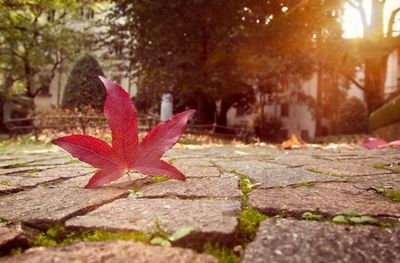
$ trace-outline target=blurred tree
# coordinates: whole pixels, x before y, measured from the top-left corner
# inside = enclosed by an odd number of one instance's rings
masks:
[[[72,109],[77,108],[81,110],[90,105],[92,108],[102,110],[106,95],[105,89],[98,76],[104,76],[104,72],[98,62],[93,56],[85,55],[77,61],[72,70],[68,79],[64,92],[62,104],[62,108],[68,108]]]
[[[226,112],[230,106],[238,103],[252,105],[257,94],[263,103],[266,94],[270,94],[273,99],[279,98],[271,95],[288,90],[288,86],[293,88],[288,92],[297,96],[292,96],[311,104],[312,100],[303,95],[300,88],[300,79],[307,79],[316,68],[315,35],[324,30],[328,33],[333,22],[338,23],[338,18],[331,15],[332,8],[336,8],[340,0],[301,1],[297,0],[264,1],[250,0],[243,1],[235,0],[217,0],[213,1],[197,0],[179,0],[171,2],[136,0],[138,1],[118,0],[114,12],[109,18],[109,33],[106,38],[106,43],[116,47],[124,47],[123,51],[130,60],[138,79],[139,94],[156,97],[150,100],[157,101],[162,93],[167,91],[173,93],[178,107],[190,106],[198,109],[198,122],[213,121],[214,112],[218,110],[217,123],[224,125],[226,121]],[[215,107],[215,101],[221,101],[220,110]]]
[[[79,32],[72,27],[67,25],[70,21],[78,16],[81,5],[79,1],[75,0],[2,0],[0,6],[0,77],[3,81],[0,82],[0,91],[2,96],[6,98],[10,96],[16,87],[22,87],[21,93],[32,99],[39,93],[48,91],[51,82],[57,71],[64,61],[73,59],[78,53],[84,42],[89,41],[89,36]]]
[[[339,134],[359,134],[366,133],[368,129],[368,114],[365,106],[363,102],[357,98],[353,97],[346,100],[339,106],[337,119],[336,120],[336,132]]]
[[[364,92],[365,99],[367,104],[368,113],[371,113],[384,104],[384,89],[387,71],[387,60],[390,53],[395,49],[400,47],[400,38],[399,33],[394,30],[396,22],[400,16],[400,3],[392,10],[386,26],[387,30],[386,35],[384,32],[384,6],[387,0],[374,0],[370,1],[371,7],[370,17],[368,17],[367,5],[361,0],[347,0],[346,2],[355,9],[358,10],[364,31],[364,35],[362,39],[350,41],[354,48],[346,51],[344,55],[348,61],[352,59],[358,61],[364,70],[364,82],[359,81],[347,72],[343,72],[346,77]]]

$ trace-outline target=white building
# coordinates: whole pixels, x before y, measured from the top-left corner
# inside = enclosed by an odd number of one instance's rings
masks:
[[[306,140],[315,137],[316,131],[316,120],[308,106],[303,103],[294,102],[288,103],[278,103],[271,101],[265,106],[265,110],[267,117],[277,117],[283,122],[282,133],[282,137],[287,137],[294,134]],[[387,73],[385,85],[385,95],[388,96],[400,89],[400,54],[399,50],[394,50],[389,56],[387,62]],[[253,128],[254,126],[254,122],[259,113],[243,114],[236,108],[233,107],[227,112],[228,126],[242,126],[244,125]],[[310,96],[316,99],[317,95],[317,90],[318,76],[316,72],[310,79],[302,82],[301,86],[305,94]],[[364,97],[363,91],[354,84],[350,82],[344,82],[340,85],[347,85],[348,87],[347,98],[356,97],[363,101]],[[361,68],[356,72],[355,79],[362,84],[364,83],[364,72]],[[325,119],[322,119],[322,126],[329,127],[329,120]],[[342,101],[338,101],[338,107]]]

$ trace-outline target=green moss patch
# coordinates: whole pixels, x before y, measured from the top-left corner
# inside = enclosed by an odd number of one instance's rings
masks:
[[[267,216],[261,213],[256,210],[247,207],[242,210],[240,214],[239,221],[239,226],[240,236],[242,243],[246,243],[249,242],[255,238],[257,229],[259,225],[262,221],[266,220],[269,218]]]
[[[10,166],[6,166],[3,168],[9,169],[16,168],[27,167],[28,165],[28,163],[15,163],[17,164],[8,165]]]
[[[34,169],[31,169],[25,172],[28,173],[36,173],[42,171],[36,168],[32,168]]]
[[[0,186],[12,186],[14,185],[10,182],[6,181],[0,181]]]
[[[382,188],[373,188],[377,193],[381,194],[387,198],[394,202],[400,202],[400,192],[398,191],[393,191]]]
[[[63,226],[57,225],[47,230],[45,233],[40,234],[32,244],[34,246],[50,246],[67,245],[78,241],[95,242],[115,240],[119,240],[132,241],[140,242],[149,243],[151,239],[151,235],[149,234],[138,232],[113,232],[103,231],[99,230],[95,231],[76,233],[66,233]]]
[[[223,263],[239,263],[239,259],[237,255],[235,254],[233,250],[225,247],[221,247],[221,246],[215,244],[213,245],[210,243],[206,243],[203,248],[205,253],[214,257],[220,262]]]
[[[170,180],[168,179],[170,178],[163,176],[154,176],[151,178],[153,184],[154,183],[158,183],[162,182]]]
[[[64,163],[67,164],[76,164],[80,163],[80,161],[75,159],[73,159]]]
[[[330,172],[324,171],[319,169],[315,167],[310,167],[306,169],[308,170],[308,171],[321,174],[332,176],[340,178],[343,178],[344,176],[345,175]]]

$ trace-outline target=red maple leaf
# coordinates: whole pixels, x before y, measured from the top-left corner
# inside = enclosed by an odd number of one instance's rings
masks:
[[[187,121],[194,112],[194,110],[189,110],[181,113],[164,122],[159,124],[148,133],[139,144],[138,138],[138,131],[136,110],[129,96],[119,85],[112,81],[102,77],[100,78],[106,88],[107,95],[104,107],[104,113],[112,133],[112,146],[101,140],[91,136],[76,134],[59,138],[52,141],[52,142],[67,151],[80,160],[100,169],[89,181],[85,188],[93,188],[110,182],[116,180],[125,174],[130,171],[136,171],[146,175],[155,176],[164,176],[184,181],[186,178],[182,173],[173,166],[161,160],[162,155],[175,144],[182,135],[185,129]]]

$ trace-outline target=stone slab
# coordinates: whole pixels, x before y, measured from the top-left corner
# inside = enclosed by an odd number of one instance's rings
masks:
[[[201,246],[207,241],[216,241],[222,243],[226,243],[233,242],[238,225],[238,219],[241,207],[240,201],[228,200],[208,199],[186,200],[165,198],[163,199],[120,199],[99,208],[85,215],[76,217],[71,219],[66,222],[66,227],[74,229],[78,228],[89,229],[98,229],[149,232],[154,230],[157,220],[164,231],[171,234],[183,227],[193,227],[193,231],[181,241],[188,246]]]
[[[15,247],[26,247],[28,244],[28,238],[26,234],[22,228],[21,225],[7,225],[1,226],[0,224],[0,256],[6,255],[8,253]]]
[[[257,188],[261,188],[284,187],[284,186],[300,184],[318,182],[341,181],[342,179],[326,175],[315,173],[308,171],[303,168],[291,168],[287,167],[285,168],[280,168],[264,169],[262,172],[248,173],[248,176],[251,181],[256,184]]]
[[[172,197],[189,198],[194,197],[198,198],[203,197],[207,197],[211,198],[216,197],[228,197],[233,198],[241,196],[241,192],[238,188],[239,180],[238,176],[233,174],[224,174],[223,176],[215,178],[214,177],[208,178],[194,179],[190,178],[185,181],[170,180],[164,182],[147,185],[139,190],[143,193],[143,197],[153,198],[160,197]]]
[[[375,189],[382,188],[394,191],[399,191],[400,193],[400,175],[394,174],[380,174],[382,175],[366,176],[362,176],[349,178],[348,181],[353,184],[358,188],[360,188],[371,191]]]
[[[320,164],[305,166],[306,169],[315,170],[319,171],[325,174],[327,174],[339,176],[356,176],[375,175],[380,174],[391,173],[390,172],[386,170],[373,168],[366,165],[364,165],[366,166],[349,163],[341,162],[342,163],[336,162],[330,162],[332,163],[324,164]]]
[[[215,163],[219,168],[228,172],[235,172],[239,174],[247,176],[254,175],[260,175],[264,174],[265,171],[274,168],[284,168],[285,166],[280,165],[257,160],[240,160],[236,161],[226,160],[218,160],[220,161],[215,161]]]
[[[115,241],[111,242],[102,242],[78,243],[67,246],[49,248],[41,247],[29,249],[20,255],[12,257],[0,258],[0,262],[5,263],[29,262],[30,263],[65,262],[84,263],[96,263],[100,262],[105,263],[122,263],[127,262],[150,263],[162,263],[166,262],[177,263],[217,263],[217,260],[210,256],[196,253],[195,251],[189,249],[153,246],[137,243],[125,241]]]
[[[90,168],[74,167],[65,167],[61,168],[54,168],[31,173],[24,172],[20,173],[8,174],[4,175],[0,175],[0,193],[3,192],[17,191],[23,188],[36,186],[40,184],[52,182],[61,179],[75,177],[83,175],[93,171],[94,170]],[[84,187],[85,185],[81,186]]]
[[[367,190],[354,184],[342,183],[324,183],[310,187],[306,187],[271,189],[266,190],[262,189],[256,189],[249,194],[249,200],[250,206],[267,214],[275,214],[285,210],[289,215],[300,217],[305,211],[314,211],[318,210],[326,215],[331,216],[351,212],[358,215],[369,215],[378,217],[383,216],[400,217],[400,203],[393,202],[372,190]]]
[[[57,166],[25,166],[23,167],[18,167],[14,168],[2,169],[0,167],[0,175],[6,175],[18,173],[22,173],[31,171],[36,170],[42,170],[54,168]]]
[[[303,154],[301,155],[280,155],[274,158],[273,160],[269,161],[270,162],[277,164],[284,165],[288,167],[300,167],[305,165],[309,165],[319,163],[325,163],[328,161],[314,158],[313,157],[308,155]]]
[[[211,163],[203,159],[199,159],[195,158],[197,159],[182,159],[174,160],[172,163],[173,167],[174,166],[180,171],[188,178],[193,177],[197,178],[206,177],[216,177],[220,176],[220,170],[215,166]]]
[[[279,263],[294,262],[304,263],[323,262],[373,262],[377,263],[386,262],[400,262],[400,228],[380,228],[372,226],[361,226],[353,227],[313,221],[299,221],[282,219],[265,221],[260,224],[255,241],[249,244],[244,255],[243,263],[254,263],[275,262]]]
[[[17,222],[23,222],[39,228],[45,228],[51,226],[52,224],[61,222],[75,215],[87,212],[99,206],[121,197],[127,195],[127,191],[116,189],[88,189],[66,188],[54,188],[39,187],[4,196],[0,196],[0,217],[8,221]]]

